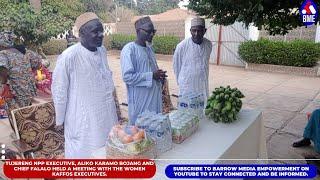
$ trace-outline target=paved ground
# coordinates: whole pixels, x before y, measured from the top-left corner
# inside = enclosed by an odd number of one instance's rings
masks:
[[[312,112],[313,109],[320,107],[320,78],[312,77],[297,76],[285,74],[268,73],[247,71],[243,68],[222,66],[210,65],[210,79],[209,87],[211,92],[216,87],[229,85],[238,88],[245,94],[244,103],[244,108],[259,108],[263,113],[263,119],[265,124],[266,136],[268,148],[268,157],[275,160],[280,163],[288,163],[290,159],[303,159],[305,154],[314,154],[312,148],[301,148],[299,149],[291,147],[292,142],[302,137],[304,127],[307,121],[306,116],[306,112]],[[120,102],[126,102],[126,93],[125,86],[121,79],[121,72],[119,60],[119,54],[116,52],[111,52],[109,59],[109,65],[114,74],[114,80],[117,87]],[[158,56],[158,63],[160,68],[168,71],[170,94],[177,94],[178,90],[173,73],[171,56]],[[305,162],[301,160],[295,162]],[[175,98],[171,99],[176,102]]]
[[[269,159],[275,159],[274,162],[283,163],[293,162],[286,159],[302,159],[305,154],[314,153],[311,147],[307,148],[301,148],[297,149],[291,147],[292,142],[301,138],[306,121],[306,112],[310,112],[314,109],[320,107],[320,78],[310,77],[296,76],[285,74],[266,73],[247,71],[243,68],[222,66],[210,65],[210,90],[213,90],[215,87],[228,85],[239,88],[245,94],[244,103],[244,108],[259,108],[263,113],[263,117],[265,125]],[[109,61],[109,65],[114,74],[114,79],[117,90],[119,96],[120,102],[126,102],[126,91],[125,86],[121,79],[121,74],[119,58],[119,52],[113,50],[108,57]],[[172,94],[177,94],[178,90],[175,81],[172,68],[171,56],[164,56],[162,55],[158,57],[158,63],[161,68],[168,71],[170,92]],[[0,142],[4,143],[8,143],[12,140],[10,137],[11,129],[7,120],[0,120]],[[122,107],[123,112],[126,113],[126,107]],[[295,162],[304,162],[303,160],[299,160]],[[54,62],[52,62],[51,67],[54,67]],[[176,102],[175,98],[171,99]]]

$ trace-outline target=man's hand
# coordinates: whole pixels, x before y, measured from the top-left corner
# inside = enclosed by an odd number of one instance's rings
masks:
[[[153,79],[157,80],[158,81],[163,81],[165,78],[166,76],[167,78],[166,71],[164,71],[160,69],[158,71],[157,69],[154,73],[153,71]]]

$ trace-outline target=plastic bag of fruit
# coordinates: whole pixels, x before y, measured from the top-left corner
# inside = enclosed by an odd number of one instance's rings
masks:
[[[140,158],[154,159],[155,157],[155,148],[154,150],[155,145],[153,140],[149,137],[148,136],[143,129],[140,129],[135,126],[117,125],[112,128],[112,129],[109,134],[108,140],[107,143],[107,157],[110,158]]]

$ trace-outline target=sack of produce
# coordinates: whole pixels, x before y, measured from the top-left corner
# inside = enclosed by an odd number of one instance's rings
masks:
[[[185,139],[189,137],[194,133],[196,132],[199,126],[199,120],[198,115],[188,111],[180,110],[176,110],[178,111],[174,111],[169,114],[169,118],[171,123],[172,131],[172,139],[174,143],[178,143],[178,144],[182,143]]]
[[[205,114],[208,118],[209,119],[215,121],[213,122],[218,122],[229,123],[233,122],[237,119],[237,115],[240,110],[241,110],[242,104],[241,98],[245,97],[244,96],[237,88],[230,88],[230,86],[224,87],[220,86],[219,88],[215,88],[215,91],[213,91],[211,96],[209,97],[207,102],[208,102],[205,110]]]
[[[192,113],[197,114],[201,120],[204,116],[204,109],[205,104],[204,97],[203,93],[189,93],[191,94],[180,95],[178,99],[178,110],[183,110],[192,111]]]
[[[165,79],[162,86],[162,113],[166,113],[165,114],[170,112],[171,111],[175,109],[173,105],[170,97],[169,88],[168,80],[166,79]]]
[[[150,159],[154,159],[155,157],[155,152],[154,147],[155,145],[152,139],[147,135],[143,129],[139,129],[138,127],[134,126],[115,125],[112,129],[109,134],[108,140],[107,143],[107,157],[110,158],[134,158],[141,159],[145,158]]]
[[[172,131],[170,121],[168,115],[164,115],[160,113],[158,115],[154,112],[145,112],[140,115],[139,115],[135,124],[137,127],[145,130],[148,136],[150,136],[155,142],[155,149],[157,154],[160,154],[165,152],[171,149],[172,147]]]

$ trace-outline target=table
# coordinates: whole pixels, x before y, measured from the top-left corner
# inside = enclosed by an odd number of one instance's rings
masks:
[[[157,172],[154,179],[167,179],[165,175],[165,167],[169,164],[177,164],[181,163],[186,164],[199,164],[228,163],[232,163],[231,161],[222,161],[226,159],[232,160],[245,159],[250,159],[254,160],[259,159],[266,159],[267,157],[266,143],[261,111],[253,109],[244,109],[239,112],[239,119],[235,122],[230,124],[216,123],[205,119],[200,121],[200,125],[197,132],[180,144],[173,144],[172,149],[158,156],[156,160],[157,166]],[[105,148],[102,148],[93,153],[93,158],[106,158],[106,152]]]

